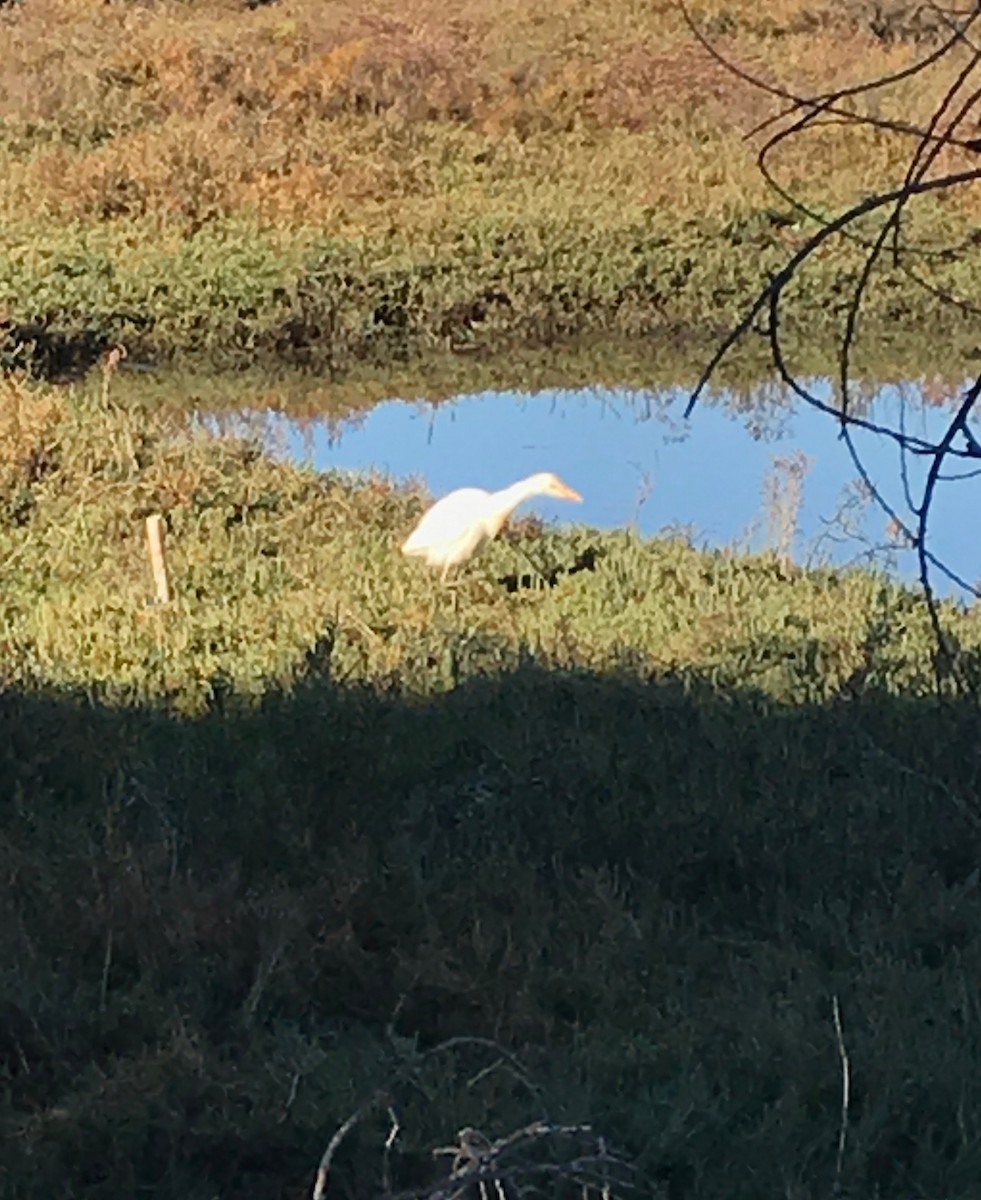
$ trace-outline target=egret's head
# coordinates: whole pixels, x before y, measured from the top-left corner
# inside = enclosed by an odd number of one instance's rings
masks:
[[[582,496],[576,491],[563,482],[558,476],[550,472],[541,474],[542,486],[542,494],[578,502],[582,502]]]

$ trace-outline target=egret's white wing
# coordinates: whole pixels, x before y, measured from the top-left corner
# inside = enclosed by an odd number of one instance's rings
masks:
[[[424,515],[402,546],[403,553],[410,555],[422,555],[439,546],[454,544],[466,536],[470,526],[476,521],[482,521],[487,513],[487,503],[491,494],[484,489],[474,488],[462,488],[448,494],[435,503]]]

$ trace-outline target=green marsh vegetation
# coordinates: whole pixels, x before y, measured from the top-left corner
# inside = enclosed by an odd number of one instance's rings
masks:
[[[540,11],[507,1],[321,3],[311,0],[245,8],[235,0],[168,5],[94,4],[84,0],[34,0],[0,10],[0,318],[6,321],[8,358],[29,342],[60,335],[83,362],[108,338],[148,354],[198,353],[224,363],[253,361],[257,354],[310,358],[343,371],[355,360],[391,362],[433,347],[552,342],[588,332],[631,337],[679,328],[728,326],[754,291],[806,234],[805,224],[764,185],[744,133],[773,112],[773,100],[734,77],[697,45],[674,3],[562,0]],[[879,71],[899,70],[945,37],[945,26],[895,3],[781,0],[761,16],[752,0],[706,0],[694,13],[701,27],[739,64],[773,82],[818,91]],[[781,154],[782,179],[817,212],[833,212],[906,166],[903,141],[876,129],[821,127]],[[956,295],[977,272],[977,193],[968,190],[920,205],[912,233],[956,252],[931,258],[923,269],[932,284]],[[855,243],[843,239],[799,281],[795,313],[809,330],[835,313],[862,258]],[[886,268],[868,316],[879,334],[930,326],[932,307]],[[961,64],[957,54],[910,82],[901,98],[877,95],[863,102],[882,117],[925,118]],[[948,146],[944,162],[956,165],[968,152]]]
[[[921,596],[873,572],[805,572],[775,555],[700,551],[683,539],[518,522],[446,589],[396,548],[427,500],[407,483],[326,476],[274,459],[248,440],[210,436],[138,375],[124,394],[107,368],[103,377],[61,389],[11,376],[0,383],[0,1081],[1,1188],[7,1196],[271,1197],[305,1194],[328,1139],[367,1100],[379,1110],[350,1129],[333,1158],[327,1200],[434,1189],[433,1152],[471,1125],[498,1139],[536,1120],[591,1124],[636,1166],[636,1194],[664,1200],[974,1199],[981,1166],[974,1114],[981,1110],[978,701],[981,649],[976,607],[943,603],[944,655]],[[671,6],[557,5],[356,12],[340,5],[123,7],[40,0],[0,11],[11,51],[0,68],[7,320],[122,340],[134,350],[240,352],[318,344],[351,386],[410,348],[490,334],[544,342],[583,328],[671,331],[707,313],[725,322],[800,231],[773,216],[731,126],[736,94],[691,81],[692,49]],[[703,7],[702,17],[749,58],[779,41],[776,65],[818,88],[876,49],[896,69],[938,31],[899,7],[788,3],[760,15],[748,4]],[[855,128],[799,153],[798,182],[832,207],[876,185],[897,152],[889,139]],[[142,523],[155,512],[165,518],[173,602],[153,606]],[[973,220],[969,189],[917,208],[923,235]],[[875,293],[895,332],[915,308],[883,275]],[[673,262],[692,246],[667,294],[643,264]],[[971,245],[930,268],[960,280]],[[904,103],[929,109],[933,84],[918,76]],[[447,392],[470,366],[447,356]],[[667,78],[663,105],[651,119],[650,88]],[[568,1180],[533,1194],[576,1195]],[[727,228],[726,257],[706,257]]]
[[[929,617],[918,596],[870,573],[803,573],[773,556],[699,552],[683,540],[518,526],[472,564],[453,595],[395,550],[424,500],[384,479],[356,485],[269,459],[250,443],[189,431],[180,416],[116,403],[98,383],[66,390],[7,381],[3,402],[1,787],[4,800],[0,1062],[6,1194],[213,1196],[299,1195],[335,1127],[386,1085],[401,1127],[388,1164],[397,1187],[432,1179],[431,1151],[469,1123],[496,1137],[535,1119],[592,1123],[637,1164],[640,1195],[722,1198],[827,1195],[835,1178],[842,1074],[831,1005],[838,997],[852,1079],[841,1181],[853,1196],[972,1196],[981,1165],[970,1125],[981,1085],[977,1054],[979,957],[977,692],[981,671],[976,613],[949,605],[942,614],[961,647],[955,670],[938,681]],[[387,1116],[356,1128],[335,1156],[329,1195],[379,1195]],[[142,517],[165,514],[174,602],[151,606]],[[518,1063],[469,1042],[426,1055],[451,1037],[493,1039]],[[500,581],[518,569],[530,578],[513,591]],[[534,577],[524,553],[540,564],[555,586]]]

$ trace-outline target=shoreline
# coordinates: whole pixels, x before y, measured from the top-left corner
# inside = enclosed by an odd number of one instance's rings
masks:
[[[187,238],[154,240],[150,227],[108,225],[101,230],[57,229],[28,244],[26,231],[7,228],[0,254],[0,365],[28,366],[47,377],[84,370],[110,345],[123,344],[134,361],[163,362],[189,358],[234,370],[253,362],[315,367],[337,377],[365,363],[398,372],[406,362],[439,352],[480,356],[501,347],[543,348],[597,338],[682,343],[722,336],[740,318],[766,281],[785,264],[795,245],[748,218],[739,224],[678,233],[643,224],[544,231],[541,241],[515,231],[507,248],[449,240],[411,250],[412,231],[360,244],[319,239],[309,232],[278,234],[237,223],[215,225]],[[876,340],[902,346],[910,337],[970,340],[970,322],[949,309],[938,314],[932,295],[911,288],[900,270],[881,270],[862,310],[858,356],[881,357]],[[785,331],[793,342],[830,342],[843,319],[862,253],[844,244],[797,280],[783,307]],[[981,247],[969,247],[934,281],[956,290],[957,281],[981,270]]]

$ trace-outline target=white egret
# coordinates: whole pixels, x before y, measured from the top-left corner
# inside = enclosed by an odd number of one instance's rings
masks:
[[[493,539],[499,532],[514,509],[523,501],[539,494],[576,501],[582,501],[582,496],[551,472],[540,472],[518,481],[506,488],[492,493],[480,488],[460,488],[443,497],[427,510],[401,548],[403,555],[423,557],[430,566],[442,567],[441,581],[445,581],[450,568],[467,560],[485,541]]]

